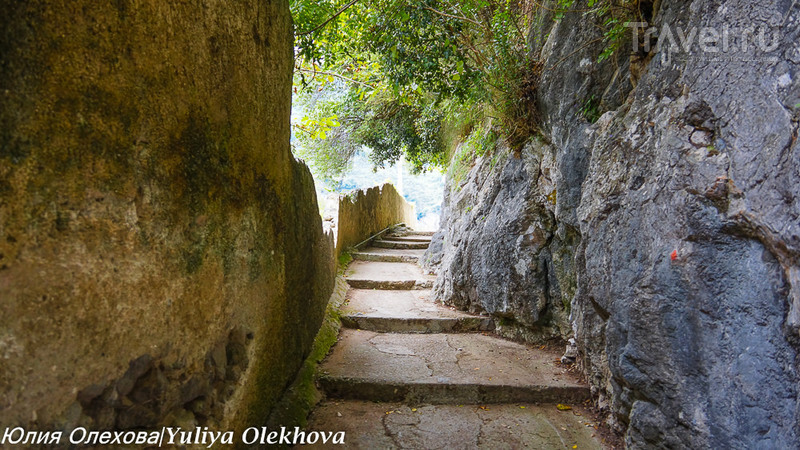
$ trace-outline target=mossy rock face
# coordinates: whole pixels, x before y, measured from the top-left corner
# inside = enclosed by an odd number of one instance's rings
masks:
[[[4,2],[0,9],[3,36],[0,42],[0,231],[0,354],[4,356],[0,393],[4,406],[0,423],[26,425],[35,416],[40,428],[90,424],[99,417],[117,427],[121,418],[108,414],[116,405],[79,402],[76,392],[99,392],[124,378],[133,361],[147,354],[165,381],[158,408],[147,411],[148,420],[164,423],[193,416],[197,422],[240,429],[265,417],[300,367],[321,322],[333,282],[332,242],[322,234],[311,176],[306,168],[293,160],[289,151],[292,54],[291,20],[287,1],[205,1],[189,4],[155,1],[32,0]],[[219,365],[206,363],[216,347],[232,338],[232,330],[247,334],[246,346],[233,346],[247,358],[231,375],[217,373]],[[217,378],[237,380],[227,390],[186,400]]]
[[[318,366],[325,358],[337,341],[341,325],[341,306],[346,300],[348,285],[344,278],[340,276],[336,280],[335,286],[327,307],[325,317],[314,341],[311,351],[298,373],[296,378],[273,409],[266,423],[267,429],[278,429],[282,426],[289,428],[296,426],[303,428],[307,425],[307,418],[311,411],[325,395],[317,388],[316,379],[318,372]],[[340,269],[340,274],[346,266],[342,265]],[[287,446],[277,446],[282,449]]]

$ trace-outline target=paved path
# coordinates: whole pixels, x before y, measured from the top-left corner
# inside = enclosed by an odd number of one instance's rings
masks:
[[[342,314],[343,330],[335,347],[320,367],[319,384],[328,398],[312,413],[308,430],[346,431],[346,448],[470,449],[475,448],[602,448],[589,414],[579,406],[589,395],[589,390],[557,362],[559,355],[502,339],[491,333],[494,326],[490,317],[471,315],[434,303],[430,291],[434,278],[423,273],[416,264],[431,236],[415,233],[402,236],[390,236],[373,243],[373,247],[354,254],[354,260],[345,273],[350,287]]]

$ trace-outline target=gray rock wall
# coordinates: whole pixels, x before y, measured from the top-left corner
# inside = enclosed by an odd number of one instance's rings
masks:
[[[665,27],[669,27],[679,47],[678,27],[686,35],[694,28],[729,29],[731,42],[741,50],[741,35],[730,28],[766,28],[768,40],[762,50],[751,43],[747,51],[704,52],[696,34],[690,54],[668,46],[629,56],[623,47],[615,64],[595,63],[602,48],[591,44],[597,31],[582,18],[568,14],[563,21],[531,30],[531,45],[547,66],[539,90],[539,105],[544,121],[544,139],[530,143],[518,158],[501,156],[496,167],[479,160],[462,188],[450,183],[442,226],[427,262],[440,270],[437,292],[444,300],[466,308],[483,309],[514,318],[538,334],[573,329],[579,348],[579,362],[610,421],[623,432],[630,448],[792,448],[800,445],[798,300],[800,265],[800,150],[797,143],[800,112],[800,6],[787,1],[758,2],[701,0],[688,2],[662,0],[652,20],[666,45]],[[543,263],[560,245],[564,262],[554,277],[513,278],[518,266],[539,275]],[[591,125],[580,112],[590,96],[601,99],[606,114]],[[552,293],[542,313],[540,295],[555,286],[572,306],[561,310]],[[479,277],[499,278],[498,295],[471,287]],[[493,200],[475,203],[481,215],[470,215],[459,202],[464,198]],[[520,243],[534,236],[546,236],[544,248],[525,249]],[[478,220],[494,214],[494,226],[480,227]]]
[[[531,52],[538,55],[548,69],[543,72],[537,92],[545,134],[533,139],[518,152],[512,152],[500,141],[496,153],[479,158],[469,167],[450,170],[443,205],[442,223],[422,264],[440,273],[434,289],[441,301],[475,311],[486,311],[500,318],[500,331],[531,341],[567,338],[573,331],[568,319],[577,284],[575,253],[580,236],[577,210],[589,162],[592,139],[589,123],[581,112],[590,101],[608,109],[619,107],[630,90],[627,54],[598,64],[597,57],[603,49],[601,31],[588,16],[579,13],[567,15],[557,23],[546,8],[533,18],[529,42]],[[461,145],[453,157],[452,165],[472,160],[461,155],[473,151]],[[464,179],[453,179],[463,171],[470,171]]]
[[[422,265],[431,270],[440,269],[434,288],[438,298],[459,308],[476,312],[485,311],[499,318],[498,326],[503,332],[522,333],[522,337],[537,341],[571,333],[567,320],[569,305],[576,284],[567,242],[574,238],[574,232],[565,230],[559,237],[555,218],[554,181],[551,177],[555,170],[554,148],[538,140],[525,147],[521,158],[513,157],[507,147],[477,160],[465,179],[458,184],[448,183],[443,206],[443,227],[434,236]],[[472,152],[472,148],[462,145],[457,152]]]

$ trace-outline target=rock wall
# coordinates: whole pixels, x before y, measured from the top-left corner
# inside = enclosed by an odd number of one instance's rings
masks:
[[[624,433],[628,448],[781,448],[800,446],[799,353],[800,236],[798,123],[800,119],[800,7],[791,2],[697,1],[639,2],[661,45],[650,49],[622,47],[615,59],[597,63],[603,45],[588,15],[570,14],[553,23],[544,11],[531,29],[530,47],[546,66],[537,93],[543,133],[516,156],[497,153],[495,162],[479,160],[462,186],[450,181],[442,227],[427,257],[428,266],[440,268],[436,291],[445,301],[513,318],[539,336],[554,336],[572,327],[579,349],[578,361],[610,422]],[[498,300],[478,288],[475,277],[497,278]],[[593,124],[587,111],[594,106],[606,113]],[[702,44],[701,38],[717,30],[717,45]],[[758,46],[758,29],[765,29],[764,45]],[[726,26],[730,47],[723,53]]]
[[[451,172],[443,203],[442,228],[435,234],[423,260],[423,267],[439,272],[434,288],[435,296],[444,302],[472,312],[487,312],[496,317],[498,332],[533,342],[568,336],[572,331],[568,323],[569,304],[575,291],[575,279],[571,253],[575,231],[565,230],[562,236],[558,236],[553,197],[555,164],[553,147],[540,140],[526,146],[516,158],[507,147],[501,147],[493,154],[477,159],[463,180],[454,180]],[[456,161],[461,154],[474,152],[465,143],[457,149]]]
[[[412,228],[416,225],[416,216],[414,212],[414,206],[410,204],[396,190],[393,185],[387,183],[381,186],[377,186],[364,190],[359,190],[351,195],[338,196],[338,210],[325,213],[326,219],[331,218],[336,235],[336,249],[337,255],[347,248],[357,245],[369,237],[393,225],[403,223]]]
[[[521,149],[513,152],[500,140],[494,153],[478,158],[468,158],[473,150],[461,144],[453,156],[443,204],[442,222],[423,261],[423,266],[439,274],[433,291],[441,301],[474,311],[486,311],[499,318],[498,329],[501,333],[533,342],[567,339],[573,332],[569,317],[577,285],[575,257],[580,231],[576,209],[581,199],[581,184],[587,170],[590,123],[581,111],[589,103],[609,109],[619,107],[630,90],[627,55],[597,63],[597,56],[602,50],[602,32],[589,15],[569,14],[559,21],[554,21],[552,5],[534,11],[528,45],[548,69],[543,71],[537,91],[543,134],[532,139]]]
[[[146,428],[161,424],[238,429],[250,424],[261,424],[302,363],[321,322],[334,277],[333,238],[323,235],[310,172],[290,155],[289,128],[293,51],[288,1],[205,1],[186,3],[156,1],[31,0],[0,3],[0,96],[0,359],[0,423],[4,426],[24,425],[35,429],[106,428]]]

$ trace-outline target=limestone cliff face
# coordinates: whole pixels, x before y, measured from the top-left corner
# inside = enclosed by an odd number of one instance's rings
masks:
[[[576,232],[564,229],[562,235],[557,235],[554,198],[555,182],[551,177],[555,171],[554,148],[539,140],[526,146],[517,159],[506,147],[479,159],[463,180],[449,179],[443,204],[442,229],[435,234],[423,264],[430,269],[440,269],[434,288],[438,298],[465,310],[484,311],[494,315],[500,332],[534,341],[546,340],[556,336],[567,336],[571,331],[568,322],[568,308],[575,289],[572,251]],[[458,152],[472,152],[472,148],[462,145]]]
[[[289,148],[292,56],[291,19],[287,1],[204,2],[114,1],[4,1],[0,7],[0,126],[0,423],[69,428],[80,425],[94,429],[151,427],[159,423],[195,424],[239,428],[263,419],[299,366],[319,326],[333,281],[332,240],[322,234],[310,172],[292,158]]]
[[[478,159],[463,179],[449,177],[444,200],[441,230],[434,236],[430,249],[423,261],[424,266],[440,273],[434,288],[438,297],[447,303],[476,311],[486,311],[502,319],[499,324],[501,332],[533,341],[567,337],[573,333],[569,315],[577,287],[575,255],[580,236],[577,209],[581,196],[581,184],[588,168],[591,125],[583,112],[589,104],[610,109],[620,107],[630,89],[627,55],[598,64],[597,57],[603,49],[601,32],[591,18],[581,14],[569,14],[556,23],[548,9],[537,10],[529,38],[530,51],[539,55],[545,67],[536,93],[545,134],[534,138],[514,155],[501,141],[494,153]],[[455,158],[473,150],[462,146],[456,152]],[[459,173],[451,168],[450,174]]]
[[[624,432],[627,445],[633,448],[780,448],[800,445],[799,367],[800,218],[800,148],[797,143],[800,118],[800,9],[790,2],[696,1],[690,3],[662,0],[651,20],[664,46],[632,56],[618,54],[617,66],[595,63],[601,48],[591,44],[595,32],[585,18],[569,18],[532,32],[531,44],[548,68],[539,87],[539,106],[544,122],[544,138],[528,144],[520,159],[502,155],[495,166],[480,161],[459,191],[451,185],[438,253],[429,254],[429,261],[441,261],[438,293],[451,303],[467,297],[471,305],[490,310],[497,302],[486,294],[461,289],[458,280],[468,279],[470,271],[510,274],[510,312],[537,325],[555,325],[559,333],[572,326],[579,349],[579,361],[610,420]],[[470,218],[454,206],[465,191],[487,198],[492,189],[507,193],[486,204],[506,225],[480,227],[477,221],[488,213]],[[697,36],[690,54],[682,50],[678,34],[707,27],[723,32],[727,25],[733,49],[726,53],[703,50]],[[736,29],[765,29],[765,45],[743,49]],[[607,112],[594,125],[585,120],[585,104],[593,95]],[[549,257],[557,247],[566,257],[554,280]],[[460,258],[451,245],[457,238],[475,242]],[[553,302],[555,284],[571,306],[568,323],[561,302]],[[548,274],[521,281],[512,274],[522,272]],[[670,27],[676,46],[671,46],[664,30]],[[478,252],[509,255],[483,259]],[[521,243],[544,241],[528,250]]]

